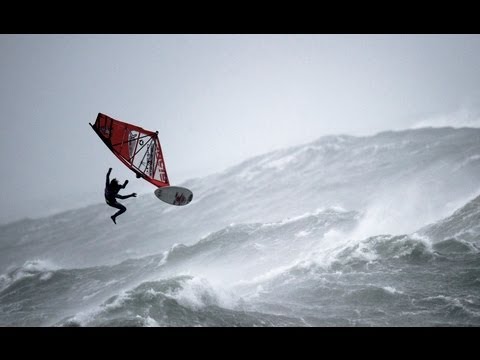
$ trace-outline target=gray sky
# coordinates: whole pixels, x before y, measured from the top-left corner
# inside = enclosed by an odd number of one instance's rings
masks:
[[[422,125],[458,123],[476,125],[479,119],[480,79],[480,35],[282,35],[0,35],[0,154],[2,163],[0,224],[23,217],[45,216],[52,212],[102,201],[105,172],[113,166],[113,177],[131,180],[125,192],[153,192],[154,186],[138,179],[114,157],[88,125],[94,122],[98,112],[153,130],[158,130],[171,184],[219,171],[246,158],[280,148],[308,142],[328,134],[368,135],[385,130],[407,128]]]

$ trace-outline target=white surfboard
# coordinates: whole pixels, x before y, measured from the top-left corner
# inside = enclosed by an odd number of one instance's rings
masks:
[[[181,206],[186,205],[190,203],[193,197],[193,193],[188,189],[183,187],[175,186],[166,186],[155,189],[154,193],[159,199],[169,204],[174,205]]]

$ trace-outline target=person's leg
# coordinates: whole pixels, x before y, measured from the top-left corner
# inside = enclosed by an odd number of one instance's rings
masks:
[[[121,204],[117,202],[113,203],[109,203],[109,205],[115,208],[119,209],[118,213],[117,211],[113,216],[111,216],[112,221],[116,224],[116,217],[120,215],[126,211],[126,207]]]

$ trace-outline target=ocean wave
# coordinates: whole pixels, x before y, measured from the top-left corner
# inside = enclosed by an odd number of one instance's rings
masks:
[[[388,304],[392,305],[392,303],[397,302],[401,300],[406,296],[403,291],[399,291],[392,287],[388,286],[367,285],[367,286],[349,291],[344,296],[347,303],[353,304],[357,304],[367,305],[376,304],[376,306],[380,306],[383,304]]]
[[[142,283],[134,289],[121,293],[110,298],[99,307],[86,313],[80,313],[74,316],[68,317],[57,323],[56,326],[172,326],[176,327],[187,326],[295,326],[302,322],[297,319],[243,310],[240,305],[228,302],[232,299],[226,300],[206,280],[187,276],[177,276],[177,277]],[[229,309],[226,304],[233,307]]]
[[[48,260],[42,260],[38,259],[27,261],[21,266],[10,271],[5,274],[0,275],[0,291],[3,291],[14,284],[24,279],[29,278],[36,278],[41,281],[46,281],[50,279],[56,271],[60,268]]]
[[[474,301],[470,300],[466,302],[466,299],[447,295],[438,295],[422,298],[414,301],[414,305],[420,308],[428,308],[432,313],[442,315],[445,319],[458,321],[459,319],[466,325],[470,323],[476,324],[478,325],[480,318],[480,307],[479,298]]]
[[[332,269],[340,269],[345,270],[349,269],[354,270],[366,269],[370,265],[377,263],[385,263],[397,261],[403,261],[410,264],[424,264],[435,259],[436,255],[432,250],[430,243],[415,239],[407,235],[398,236],[386,235],[381,235],[368,238],[353,245],[349,246],[342,250],[330,264]]]
[[[452,238],[445,240],[436,243],[432,245],[433,249],[437,252],[441,254],[447,255],[458,254],[479,254],[480,250],[476,245],[464,240]]]

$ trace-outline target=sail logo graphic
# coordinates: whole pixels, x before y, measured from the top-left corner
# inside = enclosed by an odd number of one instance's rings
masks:
[[[138,135],[137,132],[131,131],[129,131],[128,134],[128,142],[129,154],[131,158],[133,158],[135,154],[134,154],[136,146],[136,142],[137,136]]]

